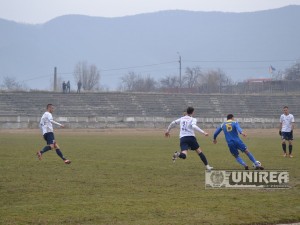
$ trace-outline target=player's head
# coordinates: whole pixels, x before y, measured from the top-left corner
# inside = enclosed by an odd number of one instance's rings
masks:
[[[46,108],[48,112],[52,113],[54,110],[54,106],[51,104],[47,104],[47,107]]]
[[[283,109],[284,114],[287,115],[289,114],[288,110],[288,106],[284,106]]]
[[[187,115],[192,115],[194,112],[194,108],[192,107],[188,107],[186,111]]]
[[[233,120],[234,116],[233,114],[228,114],[227,116],[227,120]]]

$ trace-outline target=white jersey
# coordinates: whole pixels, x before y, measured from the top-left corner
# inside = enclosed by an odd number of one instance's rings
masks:
[[[52,123],[56,124],[61,126],[61,124],[54,121],[51,113],[49,112],[45,112],[41,118],[40,123],[40,127],[44,136],[45,133],[52,132],[53,132],[53,127]]]
[[[198,130],[201,133],[205,133],[204,131],[200,129],[197,125],[197,120],[194,118],[190,116],[187,115],[173,121],[169,126],[167,130],[169,132],[173,125],[178,124],[176,125],[180,124],[180,132],[179,137],[181,138],[187,136],[195,136],[195,135],[194,129]]]
[[[292,128],[292,123],[294,123],[295,122],[294,117],[292,114],[287,114],[289,115],[282,114],[280,117],[280,123],[282,124],[281,131],[284,132],[291,132]]]

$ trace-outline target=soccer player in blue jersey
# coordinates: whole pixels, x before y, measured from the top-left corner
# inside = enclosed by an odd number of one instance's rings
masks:
[[[188,150],[196,151],[200,158],[204,164],[207,170],[210,170],[214,168],[209,165],[209,164],[196,139],[194,130],[195,130],[202,134],[206,136],[208,136],[208,134],[197,126],[197,121],[196,119],[192,117],[194,113],[194,108],[192,107],[188,107],[183,117],[180,118],[171,122],[166,131],[165,134],[166,137],[170,137],[170,130],[177,125],[180,124],[180,145],[181,151],[179,152],[176,151],[173,155],[172,159],[174,163],[177,158],[186,159]]]
[[[37,152],[37,157],[38,157],[40,161],[42,158],[42,154],[52,149],[55,149],[58,156],[63,160],[65,164],[69,164],[72,162],[71,161],[65,158],[62,153],[56,141],[55,140],[54,136],[52,123],[57,125],[61,127],[65,126],[53,120],[52,114],[54,110],[54,106],[52,104],[48,104],[46,108],[47,108],[47,111],[45,112],[41,118],[40,123],[40,127],[42,131],[43,137],[47,144],[42,150]]]
[[[239,150],[247,155],[250,160],[255,164],[255,169],[258,169],[263,170],[264,168],[256,160],[252,154],[247,148],[247,147],[240,138],[239,135],[240,134],[245,137],[247,136],[245,132],[244,133],[240,126],[238,122],[234,120],[234,118],[233,114],[228,114],[227,117],[227,121],[221,124],[221,126],[217,128],[214,134],[213,141],[214,144],[218,143],[217,142],[217,137],[220,133],[222,131],[224,132],[225,138],[231,153],[236,159],[237,162],[243,166],[247,170],[249,170],[249,167],[247,165],[239,155]]]

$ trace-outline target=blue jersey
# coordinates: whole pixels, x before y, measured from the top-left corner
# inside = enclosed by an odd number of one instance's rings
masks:
[[[220,127],[217,128],[214,134],[214,139],[216,139],[220,132],[223,131],[225,135],[225,140],[226,138],[227,143],[233,142],[240,141],[239,134],[240,133],[241,135],[242,131],[242,130],[239,125],[237,121],[229,120],[225,121],[227,122],[222,123]]]

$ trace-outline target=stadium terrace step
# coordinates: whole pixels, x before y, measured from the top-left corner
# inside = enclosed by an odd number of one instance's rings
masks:
[[[50,103],[54,104],[56,109],[53,117],[139,117],[176,118],[182,115],[187,106],[193,106],[195,109],[195,117],[212,120],[210,118],[225,118],[228,113],[232,113],[239,118],[273,118],[278,119],[282,111],[283,105],[288,105],[296,118],[299,116],[300,108],[300,95],[237,95],[182,94],[152,93],[130,93],[110,92],[88,93],[76,94],[74,93],[68,94],[48,92],[0,92],[0,116],[25,116],[37,118],[41,116],[44,111],[47,104]]]

